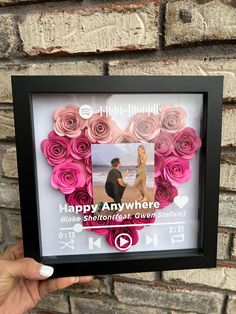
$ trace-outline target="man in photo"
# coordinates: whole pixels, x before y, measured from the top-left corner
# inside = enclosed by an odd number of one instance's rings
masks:
[[[124,181],[124,178],[130,175],[129,171],[126,171],[123,175],[123,177],[120,171],[121,165],[120,160],[119,158],[115,158],[111,160],[112,169],[109,172],[106,180],[105,187],[106,192],[108,196],[112,198],[114,201],[114,203],[121,203],[122,198],[127,185]]]

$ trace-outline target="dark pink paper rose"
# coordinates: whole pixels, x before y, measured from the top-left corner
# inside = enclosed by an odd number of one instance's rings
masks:
[[[81,130],[85,127],[86,123],[86,120],[82,119],[80,116],[78,111],[79,107],[72,105],[68,105],[68,106],[61,108],[57,109],[54,114],[54,131],[60,136],[66,136],[70,138],[74,138],[80,135],[81,134]]]
[[[87,158],[89,158],[91,154],[91,145],[89,140],[86,136],[82,135],[79,135],[81,136],[71,139],[71,154],[73,158],[79,160]]]
[[[81,188],[76,188],[73,193],[65,195],[65,199],[68,204],[73,206],[80,205],[89,205],[93,204],[93,199],[88,192],[87,187],[88,186],[85,186]]]
[[[155,179],[155,200],[159,202],[160,206],[159,209],[163,208],[167,206],[171,203],[172,203],[174,199],[178,194],[176,187],[172,186],[170,182],[160,177],[159,177]]]
[[[164,168],[165,161],[165,157],[161,156],[163,155],[155,154],[154,159],[154,168],[155,174],[154,172],[155,177],[158,177],[162,172]]]
[[[82,168],[79,164],[71,162],[67,162],[58,165],[54,167],[53,172],[51,178],[51,184],[55,189],[59,189],[62,193],[67,194],[73,193],[76,188],[80,188],[84,186],[85,182],[85,178],[83,172],[82,173]]]
[[[71,152],[70,143],[70,142],[67,138],[58,136],[54,131],[51,131],[48,135],[48,139],[46,139],[41,142],[41,149],[49,164],[53,166],[65,162],[69,157]]]
[[[93,197],[93,192],[92,179],[92,175],[90,175],[86,177],[87,190],[90,196]]]
[[[107,225],[111,225],[112,223],[111,221],[107,219],[108,220],[87,221],[83,221],[83,226],[88,227],[98,227],[100,228],[96,228],[86,229],[92,232],[96,233],[100,235],[107,235],[109,231],[109,228],[106,228]],[[91,217],[94,217],[92,214]]]
[[[187,127],[173,136],[174,145],[174,149],[173,152],[175,156],[179,156],[186,159],[190,159],[194,157],[195,153],[198,151],[201,146],[201,140],[194,129]]]
[[[111,143],[112,139],[113,132],[112,130],[114,125],[111,119],[111,117],[105,115],[95,114],[88,121],[88,127],[86,131],[86,135],[89,139],[91,142],[96,143],[106,144],[107,143]]]
[[[180,157],[176,157],[174,156],[172,157],[168,157],[165,161],[163,173],[163,177],[167,180],[171,182],[171,184],[177,187],[181,184],[189,180],[191,176],[191,169],[189,163],[189,161]]]
[[[154,146],[156,154],[158,154],[162,155],[166,157],[170,155],[173,151],[173,139],[171,134],[166,132],[160,132],[157,136],[154,141]]]
[[[155,115],[151,113],[150,114],[146,113],[139,113],[134,116],[133,117],[130,123],[129,130],[130,133],[134,135],[137,139],[138,141],[143,142],[152,142],[157,135],[159,134],[160,130],[160,124],[158,115]]]
[[[146,217],[140,218],[142,217],[138,218],[134,217],[136,216],[132,216],[131,220],[131,224],[140,224],[140,226],[136,226],[135,228],[139,230],[143,229],[145,227],[141,224],[153,224],[155,221],[155,217],[151,217],[151,218]]]
[[[173,133],[181,130],[185,127],[186,113],[181,107],[175,107],[171,105],[167,104],[167,105],[162,106],[160,110],[160,121],[161,129],[164,131]]]
[[[137,140],[133,135],[128,133],[124,133],[124,134],[118,137],[115,141],[115,143],[136,143],[137,141]]]
[[[132,241],[132,245],[134,245],[138,242],[139,238],[139,236],[136,228],[134,227],[122,227],[122,225],[120,227],[114,228],[109,228],[108,233],[106,237],[106,239],[109,245],[114,246],[118,249],[119,245],[119,243],[117,243],[118,245],[118,247],[115,246],[115,240],[117,236],[124,233],[124,234],[128,234],[131,237]],[[128,241],[126,245],[125,243],[122,247],[123,250],[120,251],[124,252],[126,248],[128,249],[129,243],[130,245],[130,238],[124,235],[122,237],[126,240]]]
[[[89,157],[84,159],[84,163],[86,170],[89,174],[92,174],[92,163],[91,156]]]

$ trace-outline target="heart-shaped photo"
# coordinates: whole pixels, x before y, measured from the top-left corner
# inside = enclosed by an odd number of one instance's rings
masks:
[[[126,251],[132,246],[139,242],[139,231],[155,222],[155,210],[162,210],[173,203],[181,210],[188,202],[188,196],[179,194],[180,185],[187,184],[192,174],[190,163],[201,146],[201,139],[195,130],[186,124],[187,116],[185,111],[182,107],[169,104],[162,105],[156,113],[140,112],[132,114],[129,119],[128,125],[122,128],[108,112],[102,111],[94,113],[91,107],[72,104],[58,108],[53,115],[53,128],[46,139],[41,142],[41,149],[48,163],[52,167],[51,182],[51,187],[64,195],[66,204],[79,208],[83,227],[105,237],[108,245],[113,247],[119,251]],[[122,245],[117,245],[118,239]]]

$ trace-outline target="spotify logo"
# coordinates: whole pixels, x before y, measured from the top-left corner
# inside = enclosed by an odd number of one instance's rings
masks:
[[[86,119],[92,118],[91,117],[93,114],[93,109],[88,105],[82,105],[79,110],[79,115],[80,113],[81,118]]]

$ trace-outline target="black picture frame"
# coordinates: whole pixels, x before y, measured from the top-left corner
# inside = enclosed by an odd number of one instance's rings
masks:
[[[25,256],[34,258],[38,261],[55,267],[54,277],[77,275],[91,275],[136,272],[197,268],[216,267],[218,207],[220,159],[221,123],[223,77],[215,76],[206,77],[182,76],[106,76],[102,77],[96,76],[12,76],[12,80],[15,126],[21,208],[24,248]],[[170,93],[203,94],[203,104],[204,108],[203,117],[202,137],[204,140],[202,145],[201,180],[199,186],[201,190],[199,202],[199,217],[200,221],[199,232],[199,248],[169,251],[158,251],[114,254],[76,255],[41,257],[41,247],[39,221],[36,164],[36,158],[35,154],[32,109],[32,97],[33,93]]]

